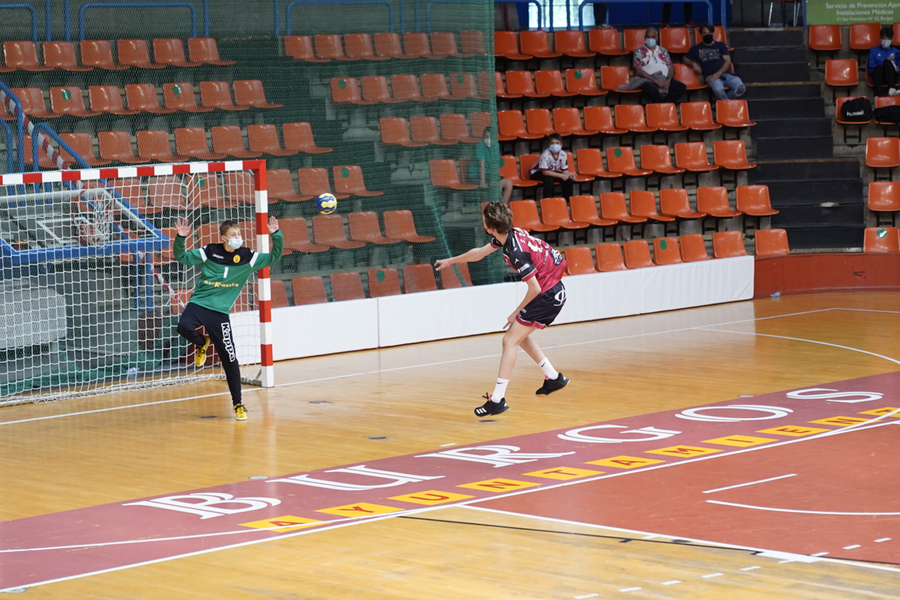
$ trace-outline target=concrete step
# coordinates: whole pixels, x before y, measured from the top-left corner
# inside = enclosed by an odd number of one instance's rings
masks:
[[[816,98],[821,97],[821,85],[817,82],[808,82],[808,77],[799,82],[786,82],[764,83],[760,82],[748,83],[745,81],[747,90],[743,98],[747,100],[777,99],[798,98]]]
[[[737,73],[745,83],[766,82],[787,82],[806,81],[810,80],[810,72],[808,62],[799,62],[780,61],[782,62],[741,62],[736,68]]]
[[[777,204],[779,209],[788,206],[818,206],[822,203],[832,202],[862,205],[864,201],[863,196],[863,183],[859,177],[844,179],[827,179],[782,181],[770,180],[766,183],[773,203]]]
[[[736,48],[732,54],[732,59],[736,66],[737,73],[741,73],[740,66],[749,63],[767,63],[788,62],[807,63],[807,56],[805,47],[801,45],[790,47],[756,47]]]
[[[756,162],[758,168],[752,169],[748,174],[750,184],[769,183],[775,181],[802,181],[825,180],[860,180],[860,160],[856,158],[807,159],[770,161],[759,158]]]
[[[799,98],[788,101],[784,99],[747,99],[750,119],[799,118],[825,117],[825,107],[824,98],[820,97]]]
[[[751,135],[756,139],[779,137],[830,136],[832,132],[832,119],[828,117],[794,118],[783,118],[761,119],[753,117],[753,121],[757,123],[751,130]]]
[[[728,36],[729,44],[735,48],[764,47],[783,46],[792,47],[803,46],[805,42],[803,28],[788,28],[782,29],[761,28],[757,29],[733,29],[729,31]]]
[[[820,158],[825,159],[833,157],[833,137],[829,131],[827,135],[811,136],[799,136],[755,138],[757,157],[762,160],[788,160],[798,158],[808,159],[813,158]]]
[[[786,229],[790,247],[795,250],[823,248],[862,248],[864,233],[864,227],[857,225],[847,225],[827,223],[821,224],[783,227]],[[777,223],[777,214],[772,221],[773,227],[781,227]]]

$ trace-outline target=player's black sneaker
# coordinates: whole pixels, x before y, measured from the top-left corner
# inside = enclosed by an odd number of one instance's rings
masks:
[[[496,415],[500,414],[509,409],[509,407],[504,399],[502,399],[498,402],[494,402],[489,394],[486,394],[482,397],[486,399],[485,404],[479,407],[474,410],[475,415],[481,417]]]
[[[568,379],[564,377],[562,373],[558,373],[557,379],[552,379],[546,378],[541,388],[535,391],[535,395],[548,395],[563,388],[569,383]]]

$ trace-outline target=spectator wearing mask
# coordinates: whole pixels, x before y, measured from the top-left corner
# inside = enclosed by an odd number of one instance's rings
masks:
[[[897,96],[900,92],[896,87],[898,80],[897,74],[900,69],[897,54],[898,50],[892,45],[893,31],[892,26],[883,26],[880,30],[880,45],[874,47],[870,50],[867,65],[867,71],[871,76],[876,97],[887,96]]]
[[[741,79],[731,71],[732,63],[727,45],[714,40],[714,27],[710,24],[703,24],[700,28],[702,42],[692,46],[684,58],[684,62],[694,70],[701,79],[705,81],[717,100],[734,99],[744,94],[746,89]]]
[[[568,200],[573,194],[574,179],[575,175],[568,170],[567,153],[561,148],[561,136],[552,133],[548,138],[549,146],[541,154],[537,163],[530,170],[532,180],[543,182],[543,198],[563,197]],[[555,184],[559,184],[561,193],[554,194],[554,188]]]
[[[658,44],[658,31],[651,27],[645,31],[645,43],[636,49],[633,56],[633,66],[634,76],[628,85],[620,87],[620,90],[641,89],[644,97],[649,103],[676,102],[686,91],[686,85],[674,78],[674,69],[668,52]]]

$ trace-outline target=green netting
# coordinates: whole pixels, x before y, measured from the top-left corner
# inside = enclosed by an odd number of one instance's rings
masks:
[[[336,301],[333,275],[358,272],[365,296],[371,297],[370,274],[381,284],[396,269],[403,292],[420,290],[403,268],[427,264],[487,242],[480,219],[481,203],[500,198],[494,93],[493,2],[293,3],[222,1],[209,2],[208,23],[204,21],[204,2],[195,0],[193,15],[183,8],[109,6],[74,0],[67,21],[55,2],[48,23],[38,22],[39,41],[33,46],[38,64],[58,63],[52,70],[15,68],[0,79],[24,104],[29,120],[60,135],[92,166],[129,166],[129,153],[139,162],[263,158],[267,161],[271,213],[286,223],[288,253],[271,275],[285,284],[275,288],[275,304],[299,305],[311,301],[293,281],[299,277],[321,277],[328,302]],[[0,269],[0,290],[42,289],[66,306],[49,314],[62,319],[48,336],[32,336],[20,347],[8,342],[0,355],[0,397],[57,387],[76,389],[183,370],[192,361],[186,344],[173,331],[180,310],[170,291],[191,289],[197,271],[166,264],[156,267],[157,276],[135,268],[136,259],[107,256],[16,266],[7,261]],[[187,217],[197,232],[231,216],[247,222],[253,215],[246,197],[237,200],[228,178],[219,175],[199,183],[183,174],[161,188],[146,177],[112,185],[150,223],[164,232],[178,217]],[[32,185],[5,188],[3,239],[27,249],[45,247],[38,232],[10,213],[22,194],[65,189],[61,183],[45,188]],[[340,196],[337,210],[348,245],[326,239],[317,226],[316,196],[324,187]],[[507,273],[499,253],[469,267],[474,285],[503,281]],[[32,41],[32,28],[25,12],[4,11],[3,39]],[[29,139],[19,148],[13,121],[11,134],[4,136],[4,158],[24,155],[26,172],[32,169]],[[415,231],[392,232],[387,216],[410,212]],[[391,243],[376,243],[353,228],[368,218]],[[55,169],[58,164],[41,151],[38,164],[42,170]],[[411,138],[410,143],[391,141],[397,126]],[[251,286],[244,308],[255,309],[257,299]],[[51,144],[71,166],[78,166],[54,140]],[[32,324],[38,320],[9,313],[6,318]],[[487,156],[483,188],[478,155]],[[459,177],[456,183],[433,182],[434,177]],[[492,145],[484,147],[481,132],[487,128]],[[184,195],[186,203],[172,203],[172,193]],[[34,1],[37,16],[43,16],[44,3]],[[72,50],[74,63],[66,66],[66,53]],[[108,51],[111,64],[98,68]],[[151,64],[140,64],[144,51]]]

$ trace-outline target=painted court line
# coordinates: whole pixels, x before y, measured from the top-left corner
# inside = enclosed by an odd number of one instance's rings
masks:
[[[801,514],[830,515],[835,516],[900,516],[900,512],[851,512],[829,511],[816,511],[793,509],[759,506],[712,500],[706,500],[707,503],[750,509],[765,511]]]
[[[640,338],[671,333],[700,330],[710,327],[717,327],[735,324],[798,316],[815,313],[844,309],[836,307],[831,308],[769,316],[752,319],[697,326],[653,332],[648,332],[610,338],[604,338],[569,344],[553,345],[545,346],[545,349],[563,348],[584,345]],[[488,355],[398,367],[387,369],[353,373],[323,378],[310,379],[277,384],[273,387],[280,388],[332,380],[349,378],[410,369],[440,366],[462,362],[500,357],[500,353]],[[229,392],[225,392],[179,398],[99,409],[4,422],[0,422],[0,426],[17,424],[113,411],[117,410],[193,400],[203,398],[228,395]],[[248,392],[258,392],[263,388],[249,387],[243,391]]]
[[[796,474],[790,474],[766,479],[750,482],[709,490],[703,491],[704,494],[712,493],[754,485],[759,483],[763,483],[782,479],[796,476]]]

